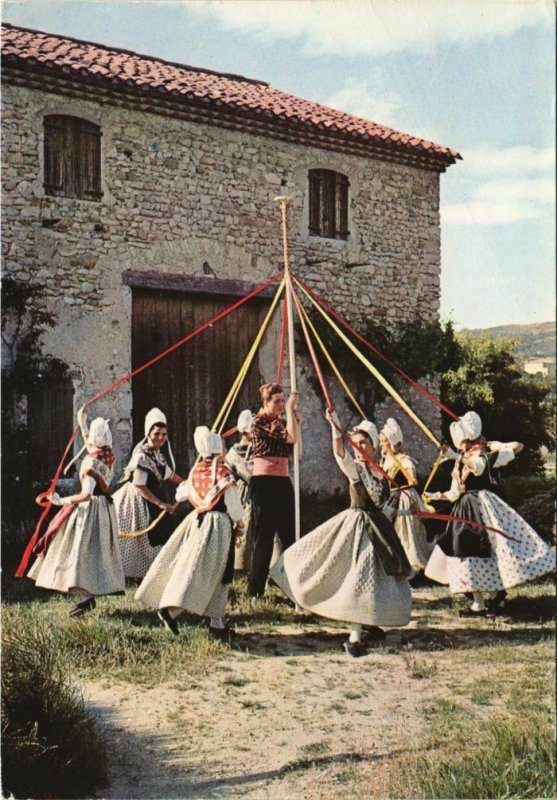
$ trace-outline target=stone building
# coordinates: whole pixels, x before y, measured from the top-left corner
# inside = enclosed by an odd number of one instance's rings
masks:
[[[282,92],[261,81],[168,62],[136,53],[5,24],[3,28],[3,249],[5,274],[40,286],[44,305],[57,314],[57,325],[45,338],[48,350],[70,366],[74,408],[170,345],[282,268],[283,255],[279,209],[273,199],[278,193],[291,196],[289,239],[292,270],[356,326],[370,314],[390,325],[420,315],[429,321],[438,318],[440,287],[439,175],[460,156],[450,149]],[[120,463],[142,431],[143,413],[154,404],[164,408],[172,424],[172,440],[183,472],[187,469],[194,425],[211,422],[245,355],[271,297],[268,291],[98,403],[91,411],[111,417]],[[299,377],[306,431],[302,486],[315,491],[331,482],[329,437],[322,419],[323,406],[311,387],[309,364],[301,361]],[[235,409],[256,405],[255,386],[275,377],[279,320],[274,322]],[[437,410],[428,406],[423,415],[437,427]],[[416,428],[396,412],[406,431],[414,437]]]

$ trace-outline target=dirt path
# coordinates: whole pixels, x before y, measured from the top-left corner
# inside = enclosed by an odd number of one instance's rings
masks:
[[[425,734],[423,708],[425,700],[454,690],[455,669],[465,682],[467,652],[496,633],[502,639],[515,636],[510,625],[497,619],[474,625],[447,613],[446,605],[436,609],[427,592],[414,595],[415,614],[409,628],[390,632],[382,648],[354,661],[341,651],[346,629],[324,621],[279,627],[269,636],[240,628],[234,646],[208,674],[147,688],[124,684],[87,683],[85,695],[109,742],[111,786],[103,798],[271,798],[275,800],[331,800],[340,797],[384,797],[390,770],[400,754],[420,749]],[[424,627],[426,612],[431,623]]]

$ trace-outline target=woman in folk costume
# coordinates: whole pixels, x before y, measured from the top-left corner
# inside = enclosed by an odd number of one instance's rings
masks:
[[[289,476],[289,459],[294,443],[301,443],[301,417],[297,410],[298,393],[293,391],[286,402],[282,385],[270,382],[260,387],[261,408],[253,420],[251,435],[253,470],[249,494],[252,506],[254,544],[248,586],[252,607],[257,608],[264,593],[274,546],[275,534],[277,534],[284,550],[295,541],[295,514],[294,489]],[[286,411],[286,420],[282,419],[282,413]]]
[[[248,496],[249,490],[249,484],[253,470],[253,460],[251,456],[251,429],[255,415],[247,408],[238,416],[237,429],[241,436],[240,441],[234,444],[226,453],[226,462],[231,469],[236,481],[244,511],[244,525],[241,542],[236,549],[234,568],[238,570],[243,570],[249,567],[253,548],[253,530],[251,522],[251,503]]]
[[[378,435],[382,457],[381,467],[398,486],[398,488],[391,485],[390,495],[383,507],[385,514],[391,519],[395,530],[403,546],[412,569],[416,573],[425,568],[434,546],[427,541],[425,527],[419,518],[411,514],[413,509],[426,510],[417,489],[416,461],[402,450],[403,436],[401,428],[395,419],[389,417]],[[404,509],[409,515],[401,514]]]
[[[195,446],[202,460],[192,468],[187,479],[177,489],[177,501],[188,500],[195,508],[177,528],[169,540],[162,548],[136,592],[136,598],[144,604],[158,611],[159,618],[173,634],[178,635],[177,617],[184,611],[210,617],[210,632],[221,640],[227,636],[223,618],[233,574],[235,544],[232,526],[242,527],[244,512],[237,487],[229,467],[224,462],[224,449],[222,437],[203,426],[195,429],[194,436]]]
[[[58,516],[59,527],[52,525],[35,549],[39,556],[27,574],[39,587],[76,595],[79,602],[70,610],[70,616],[80,616],[96,607],[95,596],[125,593],[125,581],[118,541],[118,532],[115,512],[110,494],[110,484],[113,477],[114,454],[112,448],[112,437],[107,420],[97,418],[92,421],[88,434],[83,421],[87,453],[81,464],[79,474],[81,485],[81,492],[62,499],[56,492],[49,496],[50,502],[63,507]]]
[[[500,607],[504,602],[505,590],[553,571],[555,567],[555,553],[535,532],[521,516],[497,495],[497,481],[492,471],[508,464],[523,447],[520,443],[487,442],[481,437],[482,423],[477,413],[470,411],[450,426],[451,437],[458,452],[449,491],[427,494],[428,499],[454,502],[451,513],[464,521],[450,521],[437,543],[425,571],[426,576],[440,583],[448,584],[452,594],[473,592],[473,604],[461,613],[467,616],[487,614],[483,592],[498,592],[491,607]],[[507,536],[488,530],[481,525],[497,528]],[[467,524],[466,519],[478,524]]]
[[[120,537],[120,546],[126,578],[143,578],[160,549],[159,545],[165,541],[178,523],[171,517],[175,509],[175,504],[167,502],[166,487],[170,484],[180,484],[183,479],[175,473],[172,452],[168,443],[171,467],[160,450],[168,440],[166,415],[157,408],[152,408],[145,417],[144,429],[145,437],[135,448],[121,480],[122,485],[113,495],[120,533],[134,533],[147,529],[163,511],[168,512],[150,533],[133,536]]]
[[[291,599],[303,608],[325,617],[351,623],[350,637],[343,645],[349,656],[356,657],[364,653],[361,641],[362,625],[369,626],[369,638],[384,639],[385,633],[380,626],[404,626],[410,621],[411,595],[408,579],[411,569],[401,544],[391,524],[379,507],[386,494],[384,478],[361,457],[352,458],[343,443],[336,414],[327,413],[327,418],[331,423],[335,460],[350,482],[350,507],[322,524],[285,551],[271,571],[271,577]],[[351,441],[363,453],[373,458],[378,444],[377,429],[373,423],[363,420],[351,433]]]

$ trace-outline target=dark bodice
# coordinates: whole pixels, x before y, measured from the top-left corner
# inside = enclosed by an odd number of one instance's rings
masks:
[[[370,497],[362,481],[355,483],[349,483],[350,508],[357,509],[361,509],[367,511],[373,511],[377,510],[377,507]]]
[[[372,524],[368,527],[368,531],[378,557],[388,575],[410,576],[411,568],[403,548],[391,522],[383,512],[379,506],[375,504],[369,495],[362,481],[355,483],[350,482],[350,509],[365,511]]]

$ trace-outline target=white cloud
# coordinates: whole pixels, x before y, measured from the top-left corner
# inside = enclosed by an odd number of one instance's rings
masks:
[[[544,217],[553,218],[554,212],[555,190],[554,182],[549,179],[535,179],[509,180],[501,179],[481,183],[472,190],[469,201],[442,206],[441,215],[443,224],[452,225],[494,225],[509,224],[525,220]]]
[[[225,28],[251,31],[264,40],[287,39],[299,40],[306,52],[316,54],[354,55],[365,54],[383,54],[403,51],[430,52],[438,46],[449,47],[455,43],[466,44],[496,35],[507,36],[524,27],[553,26],[554,6],[551,0],[237,0],[226,2],[201,2],[197,0],[187,5],[191,11],[215,17]]]
[[[488,144],[484,144],[467,150],[463,152],[464,161],[463,168],[469,174],[483,174],[494,173],[501,175],[541,172],[549,169],[553,170],[555,165],[555,151],[553,147],[541,148],[536,148],[529,146],[518,146],[503,148]]]
[[[401,131],[435,142],[441,142],[441,137],[430,127],[425,127],[416,120],[411,108],[399,93],[383,90],[383,80],[379,72],[364,79],[349,78],[339,91],[323,100],[324,105],[328,106]]]
[[[396,93],[390,92],[379,95],[375,94],[373,89],[366,80],[349,80],[339,91],[326,99],[324,105],[392,127],[397,127],[404,104],[403,98]]]

